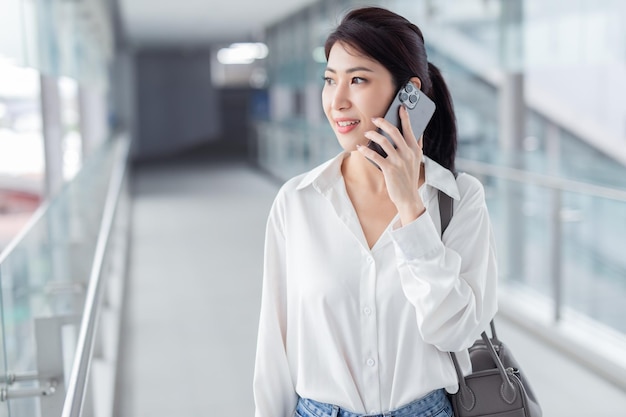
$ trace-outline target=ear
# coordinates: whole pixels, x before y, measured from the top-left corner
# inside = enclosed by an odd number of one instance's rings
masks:
[[[418,77],[414,76],[415,77],[410,78],[410,80],[417,88],[421,90],[421,81]]]

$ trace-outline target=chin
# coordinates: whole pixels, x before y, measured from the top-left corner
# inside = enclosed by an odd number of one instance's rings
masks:
[[[357,145],[361,145],[365,146],[366,143],[362,143],[357,141],[345,141],[339,140],[339,144],[344,151],[349,152],[353,152],[357,151]]]

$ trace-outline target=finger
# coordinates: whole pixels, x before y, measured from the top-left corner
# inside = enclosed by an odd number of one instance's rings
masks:
[[[408,146],[410,148],[414,150],[414,151],[422,147],[418,146],[417,140],[414,135],[409,116],[408,111],[404,105],[402,105],[399,113],[401,122],[403,135],[404,137],[404,141]]]
[[[373,123],[388,135],[391,139],[395,145],[401,149],[406,148],[404,145],[404,139],[399,129],[391,123],[385,119],[380,117],[378,118],[372,118]]]
[[[357,145],[357,150],[376,165],[380,169],[382,170],[382,166],[386,163],[385,159],[379,154],[375,151],[371,149],[366,146],[361,145]]]
[[[385,152],[388,156],[396,152],[394,147],[387,137],[377,132],[373,131],[368,131],[363,135],[367,138],[381,146],[381,147]]]

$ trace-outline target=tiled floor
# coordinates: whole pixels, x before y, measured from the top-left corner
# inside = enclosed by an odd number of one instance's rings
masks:
[[[119,374],[117,417],[211,416],[216,415],[251,416],[254,412],[251,384],[260,293],[263,238],[266,217],[278,185],[243,162],[232,161],[218,162],[198,159],[141,166],[135,171],[131,259],[122,339],[121,366]],[[501,317],[498,322],[501,338],[507,341],[526,371],[543,406],[545,417],[582,417],[619,414],[626,406],[626,393],[615,388],[554,350],[534,339]]]

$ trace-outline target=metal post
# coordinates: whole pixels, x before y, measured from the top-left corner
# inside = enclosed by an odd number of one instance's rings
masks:
[[[500,126],[500,136],[501,146],[515,168],[522,168],[523,164],[522,152],[524,152],[523,141],[525,134],[525,111],[524,88],[524,74],[516,72],[505,72],[503,79],[503,83],[500,88],[499,92]]]
[[[45,192],[48,199],[57,193],[63,185],[63,130],[60,107],[61,107],[58,79],[54,77],[42,74],[40,77],[41,99],[41,104],[43,128],[45,167]]]
[[[554,321],[557,322],[561,319],[562,301],[563,297],[562,268],[562,247],[561,243],[562,231],[562,222],[561,218],[562,206],[562,195],[563,191],[557,188],[553,188],[551,192],[551,212],[550,219],[551,223],[550,232],[550,278],[552,283],[552,287],[554,303]],[[551,174],[555,174],[559,172],[560,160],[560,128],[551,122],[546,122],[545,133],[546,148],[548,159],[548,169]]]
[[[500,64],[504,74],[502,84],[500,88],[500,139],[503,150],[510,154],[516,168],[521,168],[521,160],[520,155],[523,150],[523,141],[525,130],[524,73],[523,14],[523,0],[506,0],[501,3],[501,14],[499,24],[499,52]]]
[[[66,364],[69,358],[65,358],[66,354],[67,344],[72,345],[71,342],[63,340],[63,328],[66,326],[77,326],[79,322],[79,316],[72,315],[68,316],[63,316],[40,318],[35,319],[35,335],[37,347],[37,370],[40,380],[45,379],[50,379],[56,381],[55,391],[55,395],[48,395],[40,397],[41,417],[57,417],[62,412],[66,391],[64,361]]]
[[[514,168],[523,169],[523,141],[525,133],[525,111],[523,61],[523,38],[522,33],[523,11],[523,5],[521,0],[508,0],[501,2],[500,31],[500,59],[503,72],[503,80],[499,90],[499,124],[501,148],[508,157],[510,165]],[[508,183],[506,189],[506,207],[508,243],[507,259],[508,275],[517,280],[523,281],[525,274],[524,270],[525,260],[525,221],[523,209],[525,200],[524,193],[524,186],[516,183]]]
[[[551,122],[546,122],[545,131],[546,151],[548,159],[548,172],[553,175],[558,175],[560,172],[561,152],[560,139],[560,128]]]
[[[108,136],[108,123],[107,119],[108,115],[105,94],[98,86],[92,86],[80,85],[79,90],[80,124],[82,147],[82,156],[84,161]]]
[[[561,260],[562,256],[561,238],[562,226],[561,218],[562,204],[562,191],[557,188],[553,188],[552,192],[551,211],[551,219],[550,248],[550,269],[553,289],[554,307],[554,317],[555,323],[560,321],[561,317],[562,297],[563,288],[562,281],[562,264]]]
[[[3,385],[0,389],[0,401],[10,401],[16,399],[32,398],[39,397],[39,416],[44,417],[58,417],[62,411],[66,392],[66,375],[69,371],[66,367],[71,361],[76,343],[75,333],[65,331],[76,327],[80,319],[77,315],[53,316],[52,317],[36,318],[34,322],[36,349],[36,361],[37,371],[29,371],[18,374],[9,374],[0,381]],[[20,387],[19,383],[26,381],[38,381],[38,386]]]

